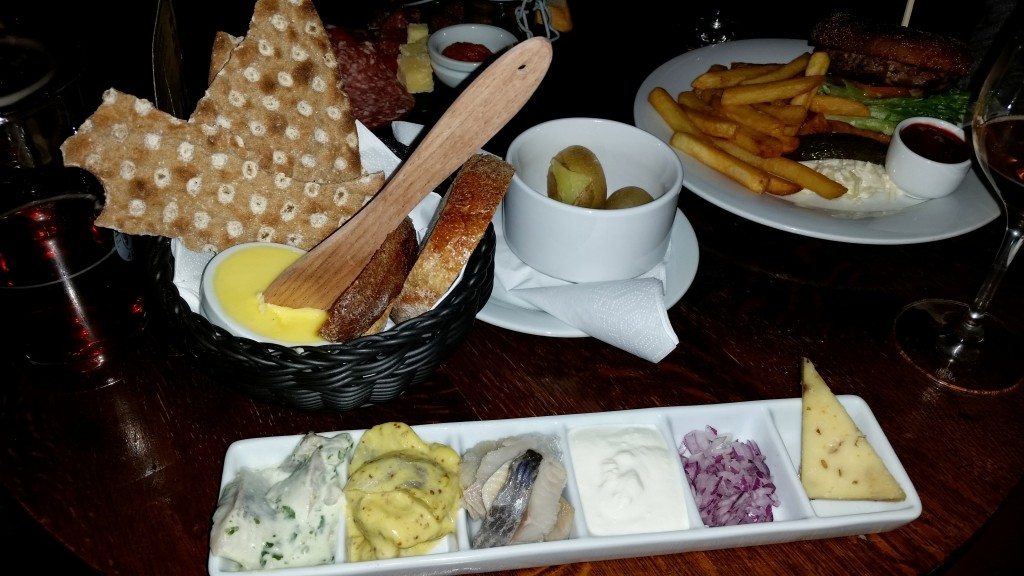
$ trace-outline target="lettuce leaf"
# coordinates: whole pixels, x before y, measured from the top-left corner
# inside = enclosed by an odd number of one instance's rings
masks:
[[[847,83],[841,84],[828,82],[819,89],[822,93],[849,98],[863,103],[869,107],[870,117],[856,117],[827,115],[827,119],[843,121],[859,128],[880,132],[891,135],[899,122],[909,117],[922,116],[939,118],[960,125],[965,122],[970,95],[967,91],[956,89],[923,97],[902,97],[880,98],[867,96],[855,86]]]

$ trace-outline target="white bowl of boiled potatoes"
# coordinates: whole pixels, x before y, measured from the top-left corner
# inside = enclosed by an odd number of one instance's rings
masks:
[[[575,117],[552,120],[529,128],[512,140],[505,158],[516,171],[502,205],[503,228],[506,244],[519,259],[537,271],[572,283],[622,280],[642,275],[663,260],[667,250],[682,184],[682,167],[678,156],[667,143],[632,125],[600,118]]]

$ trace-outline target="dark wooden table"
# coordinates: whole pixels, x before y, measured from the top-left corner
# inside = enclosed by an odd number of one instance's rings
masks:
[[[743,220],[684,190],[679,205],[696,230],[701,257],[695,281],[669,315],[681,343],[664,361],[654,365],[596,340],[543,338],[502,329],[477,321],[466,342],[449,357],[431,379],[390,403],[339,413],[308,413],[256,401],[215,379],[176,347],[156,309],[138,344],[91,377],[67,377],[35,371],[9,360],[0,369],[0,482],[14,500],[57,541],[94,570],[111,574],[192,575],[205,574],[210,528],[226,448],[243,438],[365,428],[394,419],[412,424],[525,417],[653,407],[799,397],[799,358],[810,357],[837,394],[858,394],[869,404],[920,495],[924,513],[909,525],[884,533],[762,546],[530,569],[517,574],[923,574],[946,567],[1010,496],[1024,473],[1024,390],[993,397],[955,395],[933,383],[902,360],[891,339],[892,320],[903,305],[923,297],[970,298],[981,281],[1002,233],[1002,218],[957,238],[916,245],[876,246],[839,243],[795,235]],[[665,36],[671,26],[633,15],[621,23],[635,31],[633,36],[606,37],[593,7],[575,9],[577,30],[556,43],[556,63],[535,102],[490,147],[498,153],[517,130],[543,119],[569,115],[609,117],[629,121],[635,90],[649,71],[683,49],[669,42],[640,43],[637,30]],[[1009,270],[992,310],[1013,326],[1024,327],[1024,266]],[[606,57],[629,46],[631,69],[612,68]],[[996,547],[995,562],[1010,551]],[[584,83],[591,71],[601,76]]]

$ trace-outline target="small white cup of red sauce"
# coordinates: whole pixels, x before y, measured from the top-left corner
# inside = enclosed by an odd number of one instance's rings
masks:
[[[886,171],[893,182],[908,195],[920,199],[932,199],[944,197],[956,190],[965,177],[971,166],[971,150],[962,127],[940,119],[928,117],[911,117],[899,123],[894,130],[888,149],[885,164]]]
[[[442,28],[430,34],[427,44],[429,55],[434,73],[445,84],[454,88],[460,84],[484,62],[488,60],[494,55],[516,44],[518,39],[510,32],[496,26],[470,23],[472,24],[458,24]]]

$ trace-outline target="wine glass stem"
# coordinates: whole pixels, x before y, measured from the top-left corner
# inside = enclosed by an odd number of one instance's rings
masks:
[[[986,278],[971,304],[965,323],[976,325],[986,312],[997,289],[1008,267],[1022,244],[1024,224],[1024,212],[1008,216],[1016,221],[1007,226],[1001,246]]]

